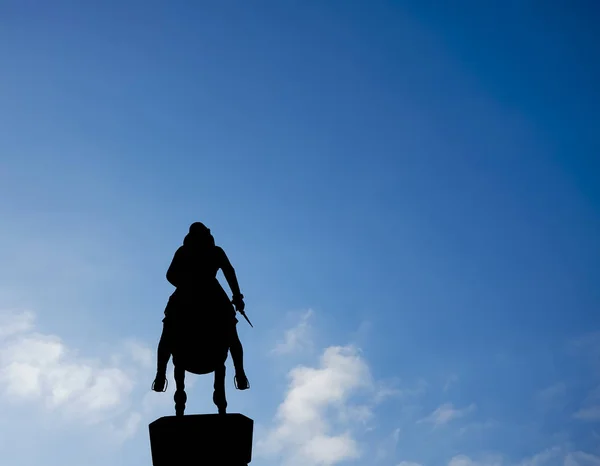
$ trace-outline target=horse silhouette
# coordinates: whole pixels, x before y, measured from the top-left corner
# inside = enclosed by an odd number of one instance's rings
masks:
[[[181,317],[180,321],[174,330],[172,349],[173,353],[174,374],[176,385],[176,389],[174,397],[176,415],[180,416],[184,414],[187,397],[185,390],[185,372],[199,375],[214,373],[214,384],[213,401],[217,407],[219,414],[225,414],[227,406],[225,387],[226,364],[230,343],[230,331],[225,324],[213,314],[201,315],[191,313]]]

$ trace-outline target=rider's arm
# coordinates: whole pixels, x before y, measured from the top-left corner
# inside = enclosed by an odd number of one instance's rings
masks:
[[[233,295],[234,299],[241,296],[241,294],[235,271],[223,249],[219,247],[219,265],[228,283]]]
[[[167,280],[176,288],[181,285],[181,261],[183,252],[182,252],[180,247],[176,252],[170,265],[167,271],[166,276]]]

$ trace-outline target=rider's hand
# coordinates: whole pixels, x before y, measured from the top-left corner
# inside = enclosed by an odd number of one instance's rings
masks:
[[[245,307],[245,304],[243,300],[243,295],[233,296],[232,302],[238,312],[243,312]]]

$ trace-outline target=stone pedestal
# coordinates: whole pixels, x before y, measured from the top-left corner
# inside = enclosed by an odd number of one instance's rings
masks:
[[[204,415],[166,416],[158,419],[149,425],[151,447],[153,466],[246,466],[251,462],[253,427],[253,420],[240,414],[206,414]]]

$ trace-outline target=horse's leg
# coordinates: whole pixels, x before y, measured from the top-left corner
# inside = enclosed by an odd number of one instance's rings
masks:
[[[176,416],[183,416],[187,399],[187,396],[185,390],[185,370],[175,365],[174,372],[174,376],[176,384],[176,390],[174,396]]]
[[[226,397],[225,392],[225,378],[226,368],[225,364],[224,364],[217,367],[214,372],[214,386],[213,401],[217,407],[219,414],[225,414],[227,405]]]

